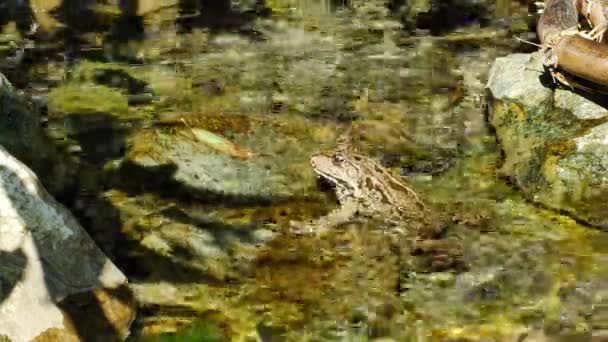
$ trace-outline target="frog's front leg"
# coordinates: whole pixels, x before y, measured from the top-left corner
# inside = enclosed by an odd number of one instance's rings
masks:
[[[308,223],[298,222],[290,222],[291,231],[297,234],[306,235],[320,235],[329,229],[334,227],[342,223],[350,221],[358,212],[358,203],[355,201],[347,201],[338,208],[332,211],[326,215]]]

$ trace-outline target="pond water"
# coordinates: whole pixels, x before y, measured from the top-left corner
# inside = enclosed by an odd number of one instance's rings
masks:
[[[67,167],[75,170],[74,185],[53,194],[72,211],[103,251],[127,274],[140,309],[132,330],[131,340],[223,341],[588,341],[597,325],[597,298],[606,297],[608,234],[530,202],[501,174],[502,154],[484,110],[484,88],[490,66],[495,57],[536,49],[513,40],[514,35],[532,40],[536,16],[532,2],[497,0],[437,1],[313,0],[222,1],[60,2],[42,1],[0,3],[2,31],[0,38],[0,70],[44,115],[45,132],[70,156]],[[417,225],[406,220],[395,225],[382,220],[401,203],[412,204],[412,193],[389,190],[395,180],[402,182],[449,224],[431,238],[397,233]],[[309,160],[314,153],[336,149],[346,133],[350,139],[349,148],[368,159],[351,156],[357,173],[338,177],[338,185],[318,179]],[[337,221],[321,234],[302,233],[298,229],[346,204],[341,190],[354,188],[362,192],[363,202],[379,208],[374,215],[358,215]]]

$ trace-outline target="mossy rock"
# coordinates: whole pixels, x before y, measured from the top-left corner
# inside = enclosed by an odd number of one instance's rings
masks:
[[[608,228],[608,207],[602,199],[608,195],[608,143],[604,138],[608,132],[608,113],[606,101],[589,95],[584,96],[568,89],[551,90],[548,75],[538,74],[543,68],[538,54],[513,54],[496,60],[492,68],[487,86],[489,97],[489,119],[495,130],[505,157],[502,172],[513,180],[529,198],[548,207],[570,213],[572,216],[604,229]]]

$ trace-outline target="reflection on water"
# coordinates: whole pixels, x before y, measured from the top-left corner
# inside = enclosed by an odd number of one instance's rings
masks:
[[[602,290],[600,257],[605,251],[606,236],[562,215],[530,205],[516,190],[497,177],[501,157],[479,101],[492,59],[520,49],[509,37],[529,30],[527,3],[520,1],[360,1],[352,0],[134,1],[104,2],[65,0],[0,3],[3,33],[0,39],[0,70],[43,111],[45,130],[78,167],[77,187],[55,193],[74,212],[98,244],[128,276],[140,305],[140,315],[133,327],[133,340],[178,330],[196,322],[179,335],[158,337],[173,340],[244,340],[257,336],[263,340],[337,340],[391,338],[396,341],[504,339],[546,335],[586,336],[593,325],[589,306]],[[326,215],[338,206],[335,187],[318,180],[308,160],[315,151],[335,148],[344,132],[348,132],[354,149],[378,162],[386,172],[356,163],[363,176],[343,176],[337,190],[353,188],[370,196],[366,202],[395,201],[388,189],[395,179],[405,181],[427,202],[452,219],[441,236],[426,238],[385,234],[388,224],[377,217],[343,220],[323,236],[299,236],[290,228]],[[508,26],[496,20],[509,15]]]

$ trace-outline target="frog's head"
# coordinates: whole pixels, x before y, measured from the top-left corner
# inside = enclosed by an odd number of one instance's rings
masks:
[[[328,181],[335,186],[335,190],[339,200],[342,200],[347,197],[357,197],[361,194],[360,184],[360,180],[363,179],[361,172],[362,170],[358,163],[357,157],[341,152],[332,152],[330,153],[318,153],[313,155],[310,160],[311,165],[314,171],[322,178]]]

